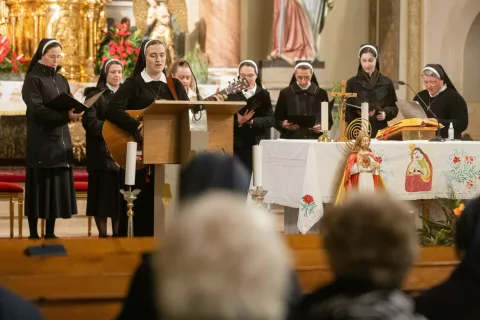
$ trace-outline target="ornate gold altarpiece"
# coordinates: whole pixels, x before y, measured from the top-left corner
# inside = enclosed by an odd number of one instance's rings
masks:
[[[70,80],[89,82],[94,80],[94,69],[97,46],[107,34],[107,29],[104,5],[111,0],[6,0],[7,6],[4,10],[8,10],[9,34],[11,36],[13,48],[19,55],[23,54],[25,59],[29,61],[42,38],[47,37],[55,38],[62,44],[64,57],[61,63],[64,69],[62,73]]]

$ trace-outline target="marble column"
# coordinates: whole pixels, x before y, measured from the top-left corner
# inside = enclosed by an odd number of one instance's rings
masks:
[[[236,67],[240,61],[240,32],[241,4],[241,0],[200,0],[200,18],[205,19],[206,25],[206,51],[210,67],[219,68]]]
[[[416,91],[420,91],[422,89],[421,82],[422,56],[422,6],[423,0],[408,0],[408,34],[407,57],[407,81]],[[411,90],[407,90],[407,98],[411,101],[415,95]]]

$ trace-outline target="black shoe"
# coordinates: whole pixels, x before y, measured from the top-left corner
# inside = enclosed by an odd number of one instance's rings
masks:
[[[39,240],[40,238],[38,234],[36,235],[31,235],[27,238],[30,240]]]
[[[47,239],[60,239],[58,237],[53,234],[51,235],[45,235],[44,238]]]

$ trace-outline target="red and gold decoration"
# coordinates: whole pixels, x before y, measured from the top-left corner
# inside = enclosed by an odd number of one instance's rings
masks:
[[[22,55],[19,56],[17,53],[12,50],[11,45],[10,39],[5,35],[0,35],[0,73],[18,73],[21,69],[25,62],[25,61]]]

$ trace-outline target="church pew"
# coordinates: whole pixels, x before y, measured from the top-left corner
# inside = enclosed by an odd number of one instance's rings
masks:
[[[42,241],[10,240],[0,240],[0,254],[2,258],[0,265],[0,284],[37,303],[47,319],[60,319],[68,316],[69,320],[92,318],[112,319],[118,313],[129,286],[132,274],[140,261],[142,252],[152,251],[155,247],[155,240],[151,238],[115,239],[73,239],[49,241],[51,243],[63,243],[69,255],[65,257],[51,257],[45,258],[24,256],[23,251],[27,246],[40,245]],[[319,286],[329,282],[331,277],[326,256],[318,236],[312,235],[303,236],[289,235],[284,239],[291,250],[294,264],[301,286],[305,292],[310,292]],[[453,248],[421,248],[420,259],[410,273],[404,285],[405,291],[412,292],[427,288],[445,279],[457,263]]]

